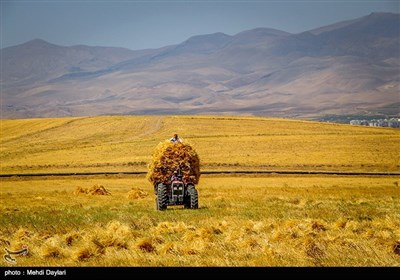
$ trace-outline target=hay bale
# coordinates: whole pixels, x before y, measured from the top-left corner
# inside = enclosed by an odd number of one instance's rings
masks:
[[[139,188],[132,188],[127,194],[127,198],[130,199],[137,199],[147,197],[149,194],[145,191]]]
[[[73,193],[76,195],[82,194],[99,195],[111,195],[111,194],[104,186],[100,185],[94,185],[90,189],[79,187],[81,186],[76,187],[75,191]]]
[[[111,195],[111,193],[107,190],[106,190],[104,186],[100,185],[95,185],[93,186],[89,189],[87,193],[93,195]]]
[[[168,140],[159,143],[156,147],[152,156],[152,160],[148,165],[147,179],[153,183],[169,181],[174,171],[181,167],[184,182],[190,182],[197,184],[200,177],[200,159],[194,148],[187,142],[173,143]]]

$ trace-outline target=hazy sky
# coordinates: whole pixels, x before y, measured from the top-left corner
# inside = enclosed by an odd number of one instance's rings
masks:
[[[194,35],[222,32],[232,35],[242,31],[260,27],[274,28],[293,33],[298,33],[340,21],[351,19],[367,15],[372,12],[400,12],[400,0],[391,1],[363,0],[354,1],[336,0],[302,1],[298,0],[286,1],[179,1],[126,1],[82,0],[78,1],[40,0],[9,1],[1,0],[1,48],[19,44],[36,38],[40,38],[54,44],[68,46],[80,44],[95,46],[113,46],[134,49],[156,48],[181,42]]]

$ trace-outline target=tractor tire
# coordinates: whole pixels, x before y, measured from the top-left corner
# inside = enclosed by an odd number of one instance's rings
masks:
[[[163,211],[167,209],[168,198],[167,189],[167,185],[166,187],[163,183],[159,183],[157,187],[157,195],[156,202],[157,210]]]
[[[194,209],[198,209],[198,193],[197,188],[196,190],[194,186],[188,189],[189,196],[188,201],[188,207],[186,208]]]
[[[187,186],[187,191],[186,195],[184,199],[184,207],[185,209],[189,209],[191,208],[190,199],[191,196],[189,195],[191,194],[193,189],[196,188],[193,186],[195,185],[189,184]]]

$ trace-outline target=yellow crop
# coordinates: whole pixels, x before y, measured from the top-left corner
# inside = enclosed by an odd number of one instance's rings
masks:
[[[188,142],[176,143],[175,144],[167,140],[158,144],[155,149],[151,161],[148,165],[147,179],[153,183],[169,181],[174,171],[180,168],[182,172],[184,182],[190,182],[197,184],[200,177],[200,160],[198,155],[192,146]]]

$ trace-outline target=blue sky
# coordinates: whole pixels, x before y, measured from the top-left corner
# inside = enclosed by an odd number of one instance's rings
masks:
[[[192,36],[217,32],[222,32],[233,35],[242,31],[260,27],[273,28],[293,33],[298,33],[340,21],[351,19],[367,15],[373,12],[400,12],[400,1],[379,1],[373,0],[345,1],[335,0],[303,1],[299,0],[283,1],[176,1],[128,1],[80,0],[60,1],[34,0],[14,1],[1,0],[1,48],[19,44],[37,38],[43,39],[54,44],[68,46],[81,44],[93,46],[111,46],[135,49],[157,48],[168,45],[180,43]]]

